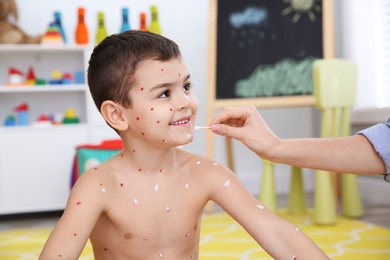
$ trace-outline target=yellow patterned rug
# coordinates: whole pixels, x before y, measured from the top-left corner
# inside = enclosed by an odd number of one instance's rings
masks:
[[[329,226],[320,226],[312,224],[312,213],[302,216],[289,215],[283,210],[278,210],[278,215],[286,219],[296,225],[310,237],[331,259],[338,260],[364,260],[368,259],[383,260],[390,260],[390,229],[385,228],[363,222],[358,220],[354,220],[343,217],[338,217],[337,225]],[[224,213],[214,213],[204,215],[202,222],[200,245],[200,260],[253,260],[272,259],[269,255],[260,248],[241,226],[234,221],[231,217]],[[15,230],[0,232],[0,259],[4,260],[27,259],[25,260],[37,259],[44,244],[51,231],[51,228],[40,229]],[[79,260],[93,260],[92,248],[89,241]]]

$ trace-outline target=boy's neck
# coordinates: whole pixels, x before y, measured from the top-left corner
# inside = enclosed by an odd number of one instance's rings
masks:
[[[129,166],[136,171],[149,172],[154,172],[158,173],[162,171],[167,171],[171,172],[172,169],[177,168],[179,163],[176,154],[176,147],[172,147],[165,149],[160,149],[153,147],[148,147],[147,145],[139,146],[125,145],[123,151],[120,155],[125,158],[130,164]]]

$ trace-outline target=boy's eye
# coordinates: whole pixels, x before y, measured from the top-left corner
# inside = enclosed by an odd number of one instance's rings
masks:
[[[167,90],[165,91],[159,95],[159,98],[163,98],[171,96],[170,95],[170,90]]]
[[[183,88],[184,91],[190,91],[192,87],[192,84],[189,83],[189,84],[184,85]]]

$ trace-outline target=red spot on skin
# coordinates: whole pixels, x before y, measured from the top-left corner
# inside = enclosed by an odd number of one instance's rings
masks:
[[[136,120],[139,121],[139,117],[137,117]]]
[[[161,140],[164,142],[165,142],[165,139]]]
[[[162,172],[162,169],[160,169],[160,172]]]
[[[122,188],[124,186],[122,182],[120,185]]]
[[[158,120],[157,123],[160,123]]]
[[[102,186],[102,183],[100,183],[100,186]]]
[[[164,71],[164,69],[161,69],[161,71]]]
[[[140,172],[141,171],[141,167],[138,171]]]
[[[179,77],[181,76],[180,72],[179,75],[178,73]]]
[[[123,154],[121,154],[121,157],[123,157]]]
[[[187,232],[186,237],[189,237],[190,235],[190,233],[188,233]]]
[[[171,108],[170,111],[173,111]]]
[[[143,89],[145,88],[141,88],[141,91],[145,90]]]
[[[82,202],[77,202],[77,205],[80,205],[81,203]]]
[[[152,111],[155,109],[151,108],[151,112]]]
[[[77,236],[76,232],[75,234],[74,232],[74,236]]]
[[[59,257],[62,257],[62,255],[59,255]]]
[[[144,133],[141,134],[144,135]]]
[[[144,241],[148,239],[146,236],[143,238]]]
[[[104,251],[107,251],[107,248],[104,248]]]
[[[97,170],[96,166],[94,169],[95,170]]]

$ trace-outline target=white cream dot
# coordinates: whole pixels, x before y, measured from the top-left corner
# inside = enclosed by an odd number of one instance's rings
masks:
[[[258,208],[263,209],[264,209],[264,206],[262,205],[257,205]]]
[[[226,188],[230,187],[230,180],[227,180],[224,185],[225,189]]]

